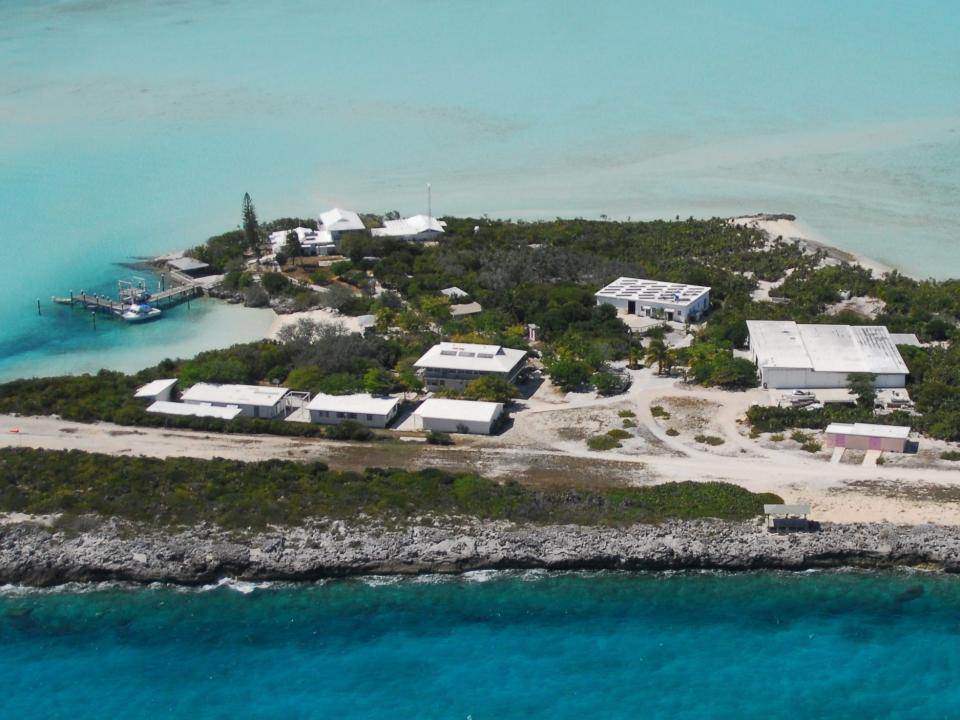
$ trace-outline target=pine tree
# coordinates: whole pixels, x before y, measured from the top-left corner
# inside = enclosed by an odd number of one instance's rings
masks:
[[[249,193],[245,193],[243,200],[242,211],[242,227],[244,234],[244,238],[247,246],[256,256],[259,260],[260,252],[259,225],[254,206]]]

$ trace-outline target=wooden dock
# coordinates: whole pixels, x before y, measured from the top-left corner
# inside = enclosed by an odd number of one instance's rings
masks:
[[[78,295],[72,293],[67,297],[59,297],[55,296],[51,298],[54,303],[72,306],[81,306],[91,311],[119,316],[133,304],[129,301],[119,301],[112,298],[100,295],[82,293]],[[144,301],[152,306],[161,308],[170,307],[203,294],[203,289],[197,284],[191,283],[176,286],[150,295],[149,299]]]

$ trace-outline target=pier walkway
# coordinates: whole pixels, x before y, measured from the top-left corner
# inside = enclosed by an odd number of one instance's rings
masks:
[[[112,298],[100,295],[83,293],[76,295],[72,293],[67,297],[59,297],[55,296],[51,298],[54,303],[71,306],[80,305],[92,311],[116,315],[120,315],[134,303],[125,300],[119,301]],[[146,302],[153,306],[162,308],[169,307],[202,295],[203,291],[201,286],[192,282],[150,294]]]

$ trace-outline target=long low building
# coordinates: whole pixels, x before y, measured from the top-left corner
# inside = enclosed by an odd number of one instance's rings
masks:
[[[286,397],[290,390],[281,387],[228,384],[198,383],[182,393],[181,398],[183,403],[194,405],[204,405],[222,407],[238,407],[244,416],[269,419],[281,417],[286,414],[287,408]]]
[[[179,416],[232,420],[241,414],[241,409],[236,406],[229,406],[225,407],[219,406],[192,404],[158,400],[146,408],[146,413]]]
[[[846,388],[849,374],[870,373],[876,376],[875,385],[882,388],[903,388],[909,371],[886,327],[878,326],[818,325],[800,325],[791,321],[752,321],[747,321],[751,358],[757,367],[764,387],[778,389],[815,389]]]
[[[323,424],[336,424],[349,420],[374,428],[386,428],[396,417],[401,404],[399,396],[378,396],[362,393],[361,394],[339,395],[317,394],[307,406],[311,422]]]
[[[514,382],[525,364],[526,351],[493,345],[441,342],[425,353],[415,364],[429,390],[448,389],[463,390],[467,383],[485,375],[494,375],[499,376],[510,382]]]
[[[395,220],[385,220],[382,228],[371,228],[371,236],[378,237],[422,241],[432,240],[444,234],[446,222],[425,214],[421,214]]]
[[[436,398],[430,398],[422,403],[414,413],[414,426],[419,430],[457,433],[490,434],[503,412],[503,403]]]
[[[905,452],[911,431],[910,427],[856,423],[849,424],[841,423],[832,423],[824,430],[828,446],[864,450],[875,450],[897,452]]]
[[[664,319],[670,321],[684,322],[697,320],[710,309],[710,287],[625,277],[621,277],[596,293],[597,304],[610,304],[624,314]]]

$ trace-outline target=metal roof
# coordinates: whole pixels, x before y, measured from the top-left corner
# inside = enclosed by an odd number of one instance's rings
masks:
[[[288,389],[283,387],[225,384],[198,383],[182,393],[181,399],[186,402],[197,403],[205,403],[226,404],[273,407],[288,393]]]
[[[176,258],[168,261],[168,265],[173,268],[185,272],[206,269],[210,267],[207,263],[199,261],[193,258],[184,256],[185,257]]]
[[[491,422],[497,418],[502,411],[503,407],[502,403],[436,398],[430,398],[423,402],[417,409],[414,414],[421,417],[459,421]]]
[[[596,293],[596,297],[611,299],[620,299],[633,300],[641,303],[645,301],[674,305],[678,307],[685,307],[694,303],[710,291],[710,287],[637,278],[621,277]]]
[[[503,373],[509,372],[527,355],[525,350],[506,348],[496,345],[443,342],[433,346],[414,365],[418,368],[431,368]]]
[[[769,515],[806,515],[810,513],[810,506],[807,504],[764,504],[764,514]]]
[[[152,398],[166,391],[176,384],[177,379],[158,379],[144,385],[137,389],[135,396],[137,398]]]
[[[800,325],[792,321],[763,321],[749,320],[747,323],[751,347],[761,368],[807,369],[819,372],[894,374],[905,374],[909,372],[886,327],[877,326],[821,325],[814,324]]]
[[[376,396],[364,393],[345,395],[330,395],[321,393],[316,395],[307,406],[309,410],[363,414],[389,415],[401,400],[398,396]]]
[[[440,234],[445,232],[446,222],[424,214],[420,214],[406,218],[384,221],[382,228],[375,228],[371,230],[372,235],[387,237],[403,237],[414,236],[426,233],[433,233]]]
[[[832,423],[827,426],[825,433],[864,436],[869,436],[899,439],[908,439],[911,431],[910,426],[902,426],[882,425],[863,423],[855,423],[851,424],[841,423]]]
[[[229,420],[236,418],[242,411],[238,406],[218,406],[199,404],[193,404],[165,401],[157,401],[145,409],[147,413],[200,417],[208,417]]]
[[[365,226],[357,213],[353,211],[346,210],[339,208],[334,208],[326,212],[320,214],[319,218],[322,229],[331,232],[339,232],[351,230],[364,230]]]

